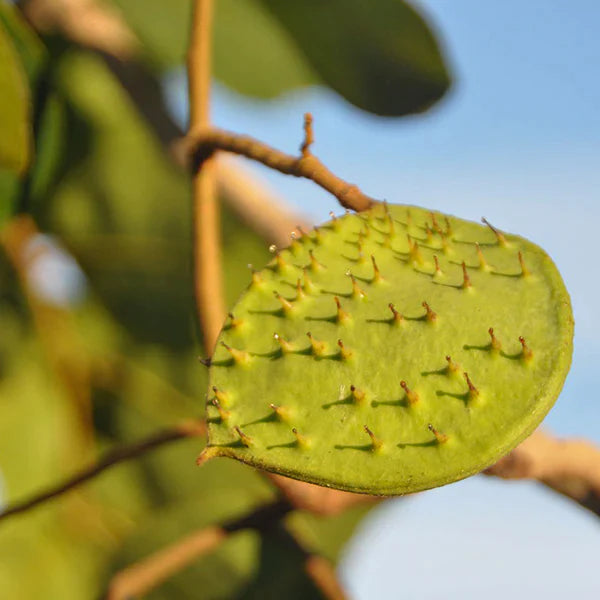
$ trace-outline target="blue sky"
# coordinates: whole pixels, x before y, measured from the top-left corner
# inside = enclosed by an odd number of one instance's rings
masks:
[[[427,115],[403,120],[377,119],[351,107],[335,95],[319,89],[304,90],[270,103],[247,100],[216,87],[213,116],[219,126],[250,134],[293,153],[301,140],[302,113],[309,110],[315,117],[315,152],[338,174],[359,184],[367,193],[393,202],[417,204],[476,220],[484,215],[502,229],[526,236],[546,249],[558,264],[572,297],[576,321],[575,361],[561,397],[544,424],[557,435],[580,435],[600,442],[600,402],[593,382],[600,359],[600,273],[596,252],[599,233],[600,145],[600,35],[600,2],[593,0],[420,0],[419,4],[439,31],[457,80],[450,95]],[[349,549],[340,571],[357,600],[396,598],[498,598],[598,598],[600,594],[597,558],[600,554],[600,522],[533,484],[508,483],[477,477],[408,499],[390,501],[370,518]],[[331,210],[340,211],[335,202],[313,185],[249,165],[294,206],[321,222]],[[180,84],[175,79],[170,94],[176,112],[185,115]]]

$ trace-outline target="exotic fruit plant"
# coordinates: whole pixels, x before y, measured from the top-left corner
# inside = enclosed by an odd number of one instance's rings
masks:
[[[210,364],[210,385],[207,399],[208,443],[199,460],[222,455],[298,479],[340,489],[380,495],[404,494],[442,485],[481,471],[507,453],[536,428],[559,394],[571,361],[573,322],[569,296],[554,264],[543,250],[523,238],[501,232],[484,220],[484,225],[414,207],[380,203],[363,212],[337,217],[308,233],[293,237],[290,247],[277,252],[265,269],[252,272],[252,282],[231,311]]]

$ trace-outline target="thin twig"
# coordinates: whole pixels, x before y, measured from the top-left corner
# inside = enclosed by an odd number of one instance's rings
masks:
[[[108,451],[98,462],[84,469],[68,479],[41,492],[27,499],[10,504],[0,513],[0,521],[30,510],[65,493],[97,476],[109,468],[118,464],[141,456],[154,449],[175,441],[190,437],[200,436],[206,432],[204,422],[194,421],[180,424],[174,427],[154,434],[145,439],[128,446],[119,447]]]
[[[260,507],[249,514],[220,526],[212,526],[201,529],[162,549],[118,573],[111,580],[105,600],[125,600],[140,596],[150,591],[203,555],[215,549],[228,535],[244,529],[268,530],[293,508],[285,501],[278,501]]]
[[[201,166],[217,150],[229,152],[244,156],[282,173],[311,180],[335,196],[343,207],[358,211],[366,210],[377,201],[364,194],[356,185],[348,183],[333,173],[317,158],[310,151],[310,146],[313,141],[312,118],[308,114],[305,118],[305,138],[301,148],[301,156],[288,155],[256,139],[215,128],[209,129],[191,129],[186,142],[194,158],[193,167]]]
[[[209,156],[193,175],[194,237],[194,282],[197,313],[203,336],[204,347],[206,354],[211,355],[226,313],[225,307],[221,261],[220,218],[218,201],[216,191],[213,160]],[[204,131],[210,126],[210,110],[211,48],[212,36],[213,4],[212,0],[195,0],[190,45],[188,55],[188,72],[190,123],[190,131]]]
[[[537,430],[513,451],[487,470],[485,474],[492,475],[505,479],[521,479],[534,480],[575,501],[600,517],[600,448],[582,440],[561,440]]]

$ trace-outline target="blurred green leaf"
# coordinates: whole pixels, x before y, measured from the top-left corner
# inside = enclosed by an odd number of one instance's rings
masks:
[[[376,506],[372,503],[365,503],[346,510],[339,514],[325,517],[316,515],[305,511],[296,511],[288,516],[287,523],[288,527],[307,548],[327,558],[333,562],[337,562],[343,548],[353,534],[356,527],[366,514]]]
[[[0,166],[0,226],[12,215],[20,183],[18,176],[13,172]]]
[[[85,269],[93,288],[109,309],[139,342],[164,344],[174,351],[189,348],[195,343],[193,301],[190,186],[187,174],[174,166],[110,72],[97,57],[77,52],[64,54],[58,67],[58,89],[79,121],[87,125],[88,140],[78,153],[72,148],[81,146],[83,137],[78,132],[82,127],[68,123],[62,134],[69,139],[69,150],[80,162],[77,168],[69,168],[52,194],[36,204],[35,215],[44,230],[57,234]],[[232,303],[249,281],[248,262],[260,264],[268,259],[267,244],[225,210],[223,217],[224,262],[228,303]]]
[[[378,0],[376,6],[367,0],[306,0],[294,2],[277,0],[219,0],[216,6],[214,29],[214,76],[241,94],[265,98],[274,97],[288,90],[314,84],[326,84],[355,106],[378,115],[397,116],[423,111],[442,97],[450,85],[450,76],[435,36],[422,16],[403,0]],[[163,68],[183,63],[189,37],[191,4],[189,0],[167,3],[157,0],[112,0],[118,4],[128,21],[140,37],[155,64]]]
[[[304,0],[300,2],[283,2],[279,0],[260,0],[284,25],[303,52],[309,63],[327,84],[355,106],[379,115],[398,116],[425,110],[443,96],[450,84],[450,77],[437,42],[430,28],[416,10],[401,0],[379,0],[375,3],[369,0]]]
[[[23,174],[29,165],[31,150],[31,122],[29,89],[25,72],[8,33],[2,22],[0,23],[0,167],[8,168],[18,174]]]
[[[34,82],[38,76],[46,58],[45,50],[42,43],[39,38],[24,19],[18,9],[11,4],[7,4],[4,0],[0,0],[0,23],[4,26],[5,30],[10,37],[13,45],[19,56],[23,67],[30,83]]]
[[[281,24],[255,0],[220,0],[216,5],[213,37],[214,41],[213,54],[215,77],[233,89],[243,94],[265,98],[274,97],[290,89],[317,83],[319,79],[316,75]],[[129,23],[141,39],[153,62],[161,68],[169,68],[184,62],[188,44],[192,2],[188,0],[176,2],[165,2],[161,0],[113,0],[119,7]]]
[[[250,491],[242,492],[229,482],[222,480],[217,484],[207,488],[193,500],[189,499],[156,513],[139,526],[138,530],[130,536],[117,556],[112,569],[113,573],[135,562],[143,559],[167,545],[175,543],[183,537],[208,526],[243,516],[265,502],[264,496]],[[259,544],[257,535],[251,532],[242,532],[231,536],[214,551],[204,556],[165,582],[146,596],[150,600],[167,599],[192,600],[200,597],[204,600],[233,599],[248,583],[257,567]]]

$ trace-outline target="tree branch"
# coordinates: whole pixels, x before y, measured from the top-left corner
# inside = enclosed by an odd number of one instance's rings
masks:
[[[327,600],[345,600],[346,596],[336,576],[333,566],[326,559],[307,550],[298,541],[283,525],[282,520],[293,508],[286,500],[280,500],[260,507],[248,514],[219,526],[215,525],[203,528],[171,544],[117,573],[110,581],[105,600],[125,600],[148,593],[199,558],[218,547],[229,535],[245,529],[254,529],[260,532],[269,532],[302,556],[306,573]]]
[[[312,118],[308,112],[305,116],[305,137],[301,147],[301,156],[288,155],[251,137],[237,134],[215,128],[209,129],[197,129],[191,128],[186,143],[194,159],[192,164],[193,168],[202,167],[203,163],[210,158],[215,151],[225,151],[240,155],[287,175],[309,179],[336,197],[342,206],[349,209],[360,211],[367,209],[377,201],[363,193],[358,187],[343,180],[332,172],[317,158],[310,151],[310,146],[313,141]]]
[[[197,313],[203,334],[204,348],[207,355],[211,355],[219,333],[226,315],[223,286],[221,260],[220,214],[215,185],[214,168],[213,160],[209,157],[193,175],[194,233],[194,282]],[[195,0],[191,37],[188,55],[188,72],[190,123],[190,131],[202,131],[208,128],[210,123],[210,114],[209,103],[210,93],[213,4],[212,0]]]
[[[506,479],[521,479],[534,480],[575,501],[600,517],[600,448],[582,440],[561,440],[537,430],[514,450],[483,473]]]
[[[149,592],[198,558],[216,548],[230,534],[249,528],[260,530],[269,529],[293,508],[286,501],[278,501],[260,507],[251,513],[220,526],[212,526],[201,529],[166,547],[116,574],[110,582],[105,600],[127,600]]]
[[[18,514],[23,513],[57,497],[94,478],[109,468],[118,464],[141,456],[151,450],[172,442],[190,437],[205,435],[205,425],[201,420],[183,423],[152,435],[147,438],[128,446],[119,447],[108,451],[97,463],[90,466],[64,481],[41,492],[27,499],[10,504],[0,512],[0,521],[7,519]]]

